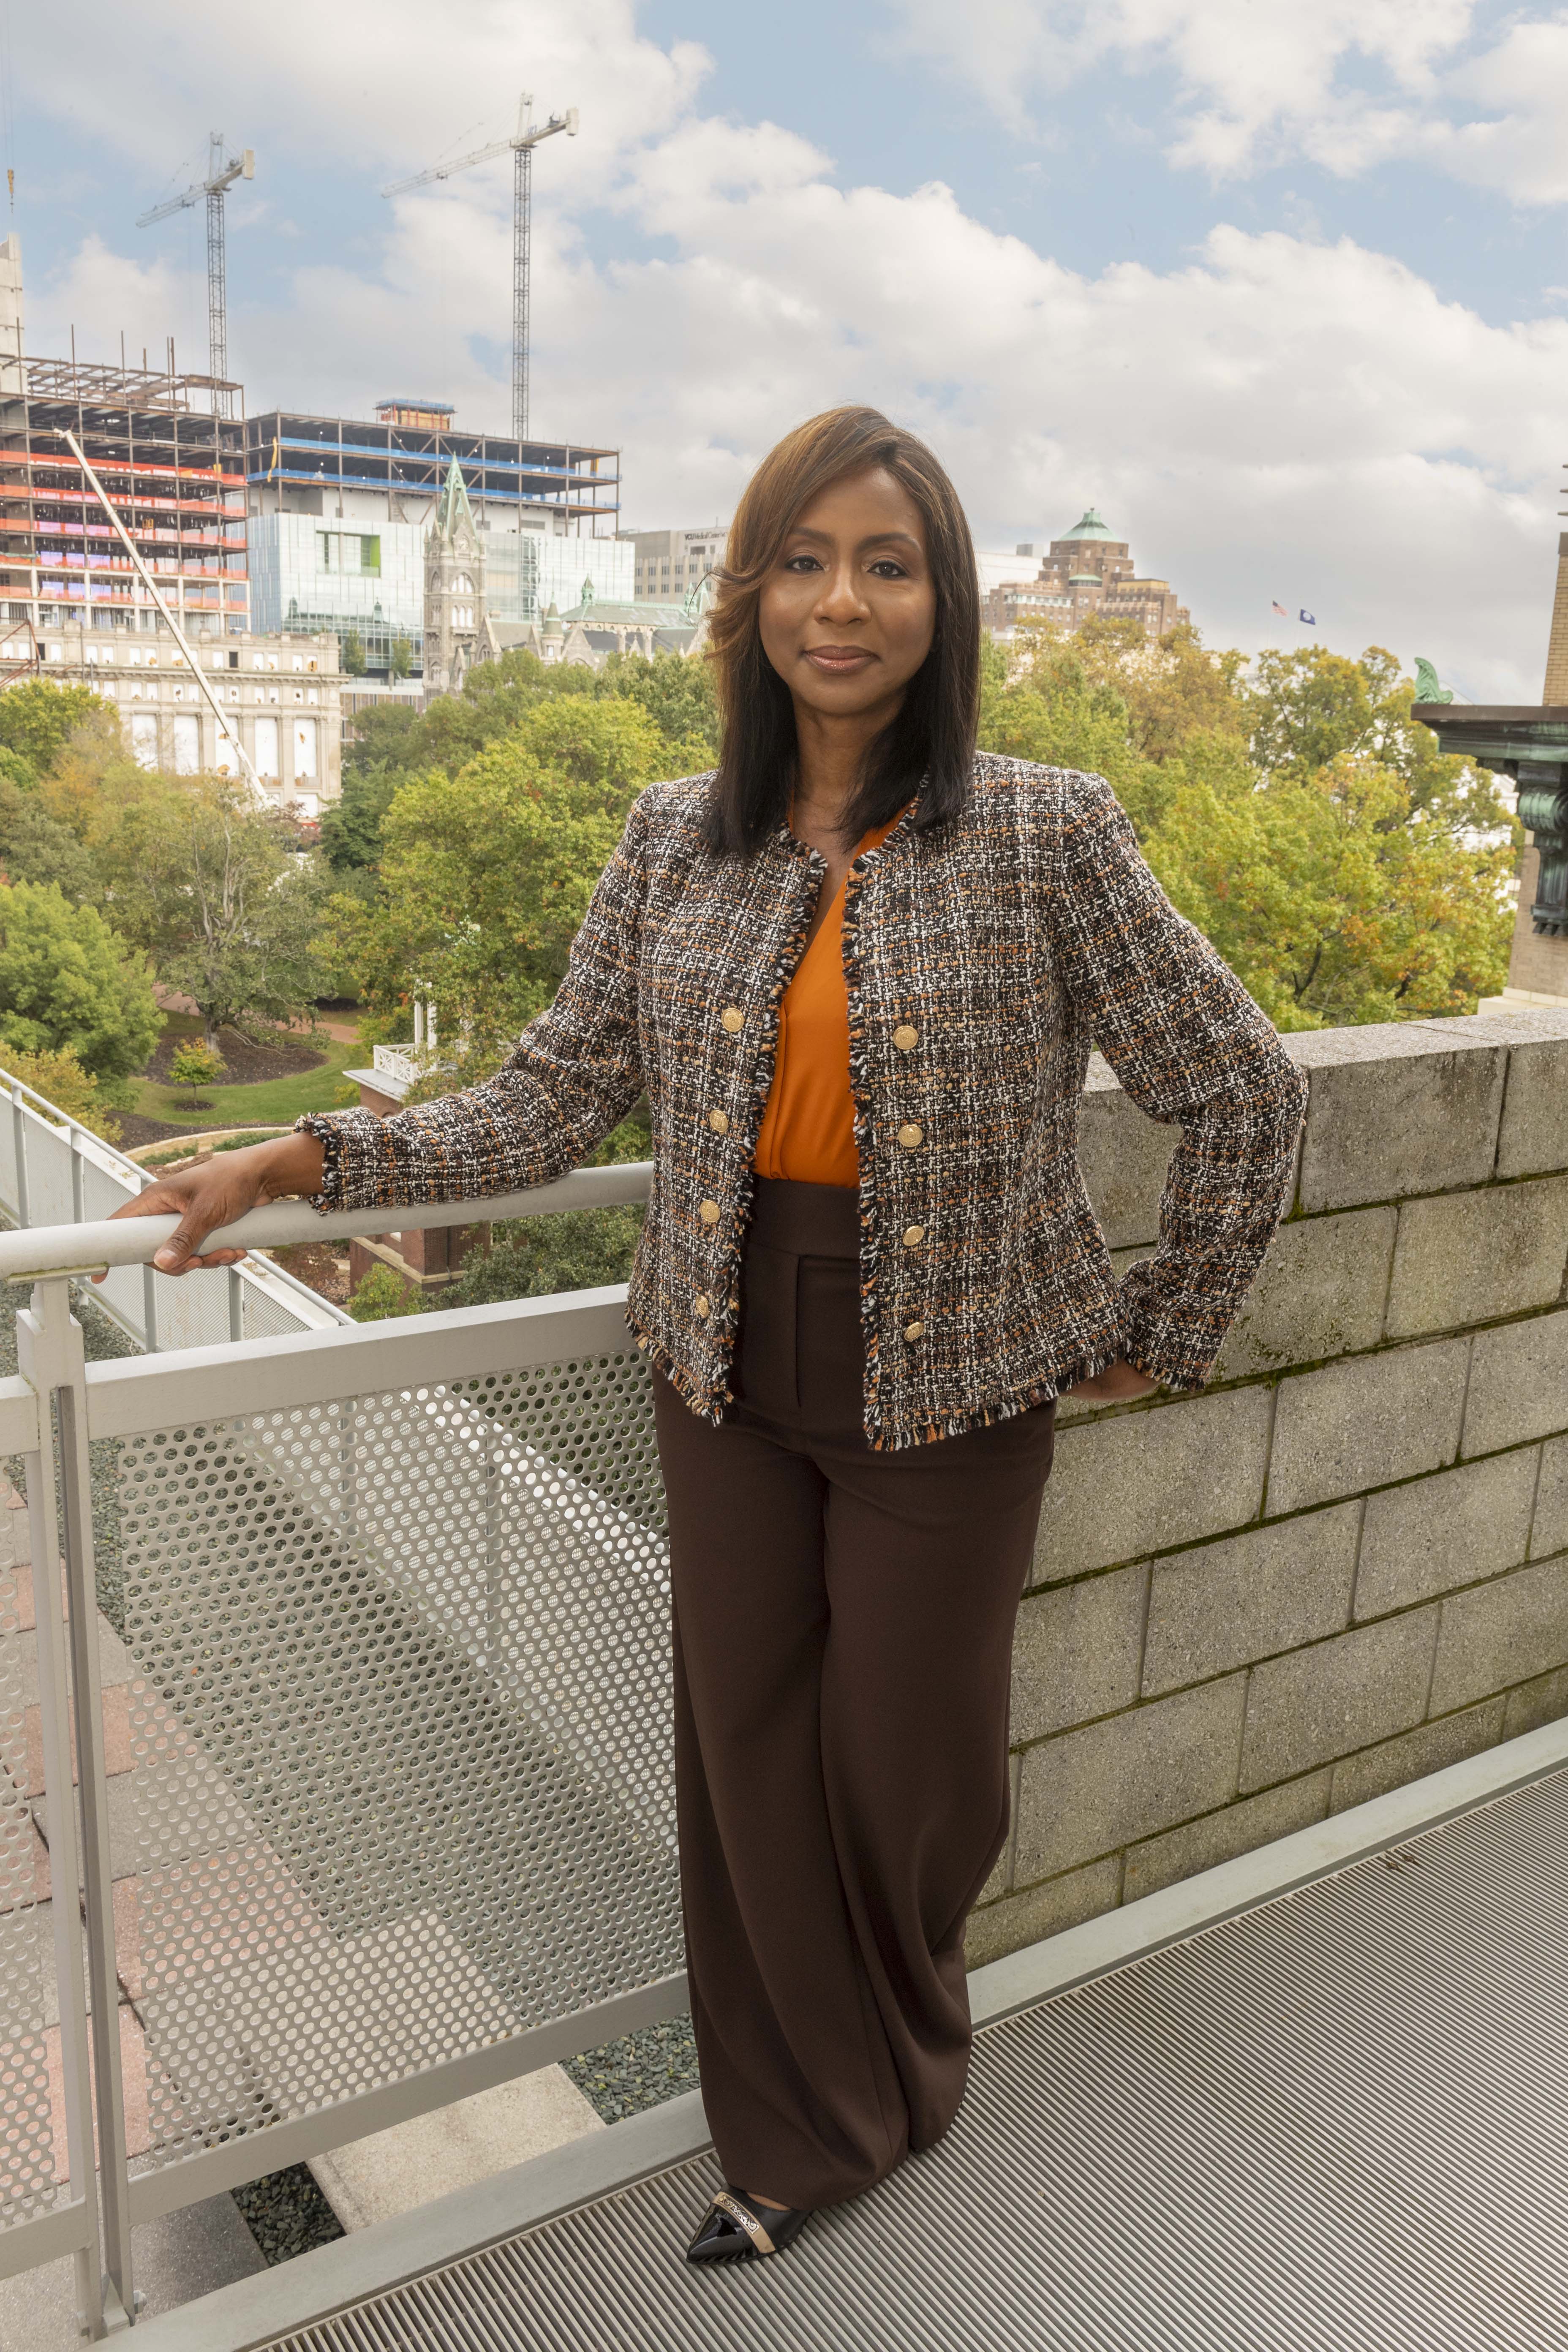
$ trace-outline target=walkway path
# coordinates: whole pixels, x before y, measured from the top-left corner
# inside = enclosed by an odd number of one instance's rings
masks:
[[[697,2127],[680,2161],[647,2162],[649,2136],[674,2122],[671,2109],[605,2133],[477,2193],[466,2214],[476,2251],[425,2268],[409,2259],[421,2227],[326,2250],[296,2266],[289,2328],[263,2328],[259,2290],[245,2285],[148,2331],[148,2352],[1537,2352],[1560,2340],[1568,2288],[1568,2172],[1560,2159],[1568,2029],[1561,1993],[1568,1956],[1568,1744],[1559,1725],[1358,1811],[1373,1825],[1423,1802],[1438,1824],[1230,1915],[1001,2017],[980,2035],[970,2097],[949,2137],[866,2199],[819,2218],[784,2261],[694,2275],[680,2246],[718,2172]],[[1212,1901],[1284,1854],[1331,1852],[1331,1823],[1209,1876]],[[1053,1941],[1059,1955],[1127,1932],[1131,1912],[1193,1899],[1180,1888]],[[1454,1813],[1444,1793],[1509,1769],[1536,1776]],[[1049,1944],[980,1974],[984,1988],[1052,1959]],[[460,2220],[457,2200],[431,2211],[425,2245]],[[374,2257],[404,2285],[367,2294]],[[540,2225],[513,2235],[497,2217],[531,2210]],[[300,2325],[304,2294],[340,2315]],[[614,2153],[620,2179],[590,2174]]]

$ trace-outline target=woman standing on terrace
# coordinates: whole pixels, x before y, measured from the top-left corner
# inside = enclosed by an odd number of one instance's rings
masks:
[[[1246,991],[1162,894],[1102,779],[975,752],[981,631],[974,556],[956,492],[928,449],[872,410],[845,407],[800,426],[764,459],[738,509],[710,628],[725,730],[718,772],[645,791],[592,900],[558,996],[489,1083],[382,1121],[364,1110],[302,1119],[297,1132],[157,1184],[120,1213],[181,1213],[181,1226],[153,1262],[168,1273],[232,1261],[203,1241],[259,1201],[304,1192],[322,1210],[476,1199],[552,1181],[583,1160],[647,1091],[656,1171],[626,1313],[650,1364],[670,1531],[682,1894],[704,2101],[727,2180],[687,2250],[695,2263],[769,2257],[795,2241],[812,2210],[863,2192],[952,2122],[970,2062],[963,1927],[1006,1838],[1009,1660],[1062,1394],[1107,1402],[1202,1384],[1278,1222],[1302,1107],[1302,1083]],[[1116,1279],[1077,1163],[1078,1107],[1092,1042],[1146,1113],[1178,1126],[1156,1254]]]

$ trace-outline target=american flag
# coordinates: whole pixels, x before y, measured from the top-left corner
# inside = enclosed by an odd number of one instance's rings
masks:
[[[1273,601],[1271,608],[1274,614],[1281,617],[1290,617],[1286,608],[1277,601]]]

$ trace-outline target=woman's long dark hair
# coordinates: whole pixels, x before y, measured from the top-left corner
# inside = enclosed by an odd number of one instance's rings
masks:
[[[720,767],[703,822],[707,843],[718,854],[749,854],[784,819],[797,771],[796,730],[791,693],[763,652],[758,623],[761,589],[799,514],[828,485],[874,467],[893,474],[922,516],[936,603],[934,635],[927,658],[910,681],[899,714],[871,746],[843,828],[847,842],[891,818],[926,778],[916,822],[923,830],[958,814],[970,790],[979,705],[980,602],[975,559],[966,519],[951,480],[926,445],[870,407],[844,405],[799,425],[773,449],[752,478],[736,510],[710,623],[710,657],[715,663],[722,730]]]

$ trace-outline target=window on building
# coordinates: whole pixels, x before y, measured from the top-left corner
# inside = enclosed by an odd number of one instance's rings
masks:
[[[474,593],[472,580],[465,573],[459,573],[455,576],[451,584],[451,593],[468,596]]]
[[[234,737],[226,722],[218,727],[215,765],[218,773],[227,776],[235,776],[238,771],[238,763]]]
[[[155,770],[159,763],[158,725],[155,714],[132,714],[131,721],[132,755],[138,766],[147,770]]]
[[[371,574],[381,574],[381,539],[372,531],[319,531],[315,534],[323,572],[367,572]]]
[[[273,717],[258,717],[255,722],[253,754],[254,762],[258,774],[274,779],[279,775],[279,721]]]
[[[195,714],[182,714],[175,717],[173,723],[174,772],[178,775],[196,774],[200,769],[200,720]]]
[[[314,781],[317,775],[317,748],[318,722],[308,718],[293,721],[293,777],[296,782],[307,780]]]

